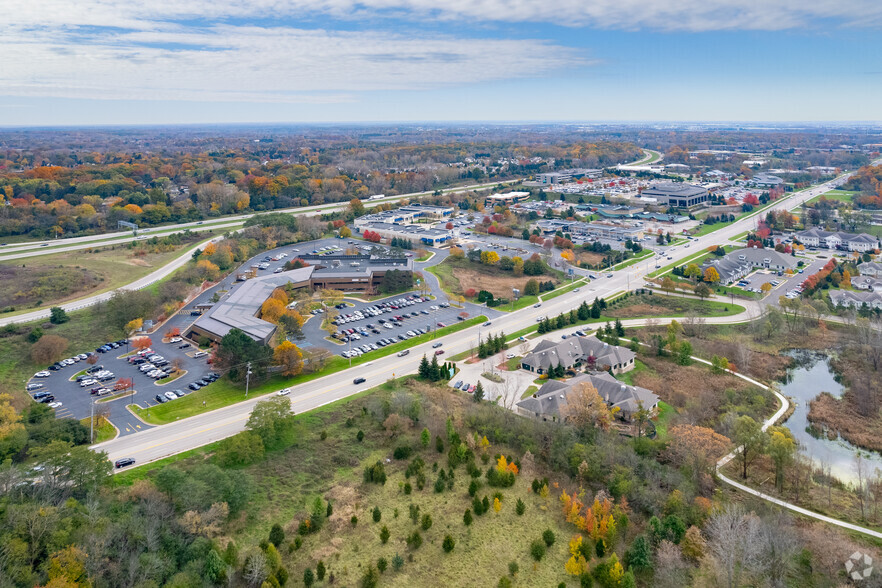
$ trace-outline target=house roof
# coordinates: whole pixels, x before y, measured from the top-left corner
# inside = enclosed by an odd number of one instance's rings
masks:
[[[552,380],[543,385],[536,394],[518,403],[519,407],[537,414],[560,417],[565,410],[571,394],[576,386],[582,383],[587,383],[593,386],[610,408],[619,408],[624,414],[632,414],[638,410],[640,404],[647,409],[654,407],[658,403],[659,397],[649,390],[644,388],[624,384],[608,374],[602,374],[583,374],[565,381]]]
[[[634,359],[637,354],[626,348],[609,345],[593,336],[585,337],[574,336],[562,341],[556,342],[546,339],[539,342],[530,353],[523,358],[521,363],[544,371],[557,365],[570,366],[579,361],[585,361],[590,357],[595,358],[595,363],[599,365],[607,365],[611,366],[625,364]]]

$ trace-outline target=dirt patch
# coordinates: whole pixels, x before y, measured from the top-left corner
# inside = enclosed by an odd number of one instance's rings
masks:
[[[595,266],[602,263],[604,260],[604,254],[584,251],[578,251],[576,254],[576,261],[582,266]]]
[[[496,297],[510,298],[512,294],[512,289],[516,288],[522,291],[530,276],[515,276],[503,274],[484,272],[475,269],[455,268],[453,272],[454,277],[458,279],[463,288],[473,288],[478,291],[483,290],[489,291]],[[536,280],[551,281],[557,284],[558,280],[549,276],[537,276]]]
[[[126,261],[127,264],[135,266],[146,267],[150,267],[151,265],[150,263],[140,258],[133,258]]]

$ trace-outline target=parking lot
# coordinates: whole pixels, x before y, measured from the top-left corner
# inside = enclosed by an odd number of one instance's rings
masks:
[[[118,346],[105,352],[85,350],[66,365],[45,372],[49,376],[32,378],[28,383],[41,385],[28,392],[39,401],[47,400],[42,395],[47,393],[53,397],[52,401],[58,417],[81,419],[89,417],[94,403],[95,414],[104,414],[120,431],[121,435],[129,434],[149,426],[133,416],[125,407],[132,402],[144,406],[156,404],[156,395],[166,397],[164,393],[179,389],[183,395],[192,392],[187,386],[211,372],[210,367],[206,362],[207,354],[201,354],[193,345],[180,349],[187,342],[163,343],[158,334],[151,337],[150,349],[165,358],[169,366],[173,363],[186,373],[173,381],[149,377],[146,371],[141,371],[140,366],[129,362],[126,357],[137,352],[131,344],[124,341],[112,342]],[[131,379],[133,386],[114,390],[120,379]],[[100,382],[86,370],[92,370],[96,374],[106,372],[111,375]],[[94,354],[98,361],[91,366],[85,358],[86,354]],[[94,383],[76,382],[77,378],[89,377],[96,380]],[[97,390],[108,389],[99,396]]]

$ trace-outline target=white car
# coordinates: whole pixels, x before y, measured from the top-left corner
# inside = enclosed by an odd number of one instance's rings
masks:
[[[197,358],[204,357],[208,355],[208,353],[204,351],[200,351],[193,355],[195,356],[192,357]]]
[[[171,391],[164,392],[164,396],[170,400],[174,400],[178,398],[178,397],[175,393]]]
[[[51,408],[57,408],[62,406],[63,404],[62,402],[58,401],[50,403],[47,405]]]
[[[35,374],[34,377],[39,378],[43,378],[51,376],[51,372],[47,371],[43,370],[45,371],[40,371]]]
[[[511,359],[515,357],[516,356],[512,353],[508,353],[507,355],[506,353],[506,359]]]
[[[87,379],[80,382],[80,386],[84,388],[85,387],[99,383],[96,381],[98,380],[91,379]]]
[[[277,396],[285,396],[289,394],[290,392],[290,388],[286,388],[282,389],[277,392]]]
[[[180,337],[174,337],[169,340],[169,343],[178,343],[182,341],[182,338]]]

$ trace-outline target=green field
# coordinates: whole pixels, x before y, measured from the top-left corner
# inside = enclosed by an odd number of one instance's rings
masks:
[[[94,436],[93,443],[99,443],[113,439],[117,436],[118,430],[105,418],[101,416],[96,416],[95,419]],[[90,418],[86,417],[80,421],[84,426],[89,427],[90,425]]]
[[[810,205],[818,202],[822,197],[828,200],[843,202],[851,202],[855,196],[860,196],[860,191],[831,190],[808,200],[805,204]]]
[[[212,384],[175,401],[144,408],[134,405],[129,408],[133,413],[145,422],[157,425],[164,424],[231,405],[245,400],[245,392],[243,387],[223,378]],[[488,320],[485,316],[481,315],[429,333],[390,345],[370,354],[351,359],[351,366],[355,366],[397,353],[433,339],[463,330]],[[262,396],[286,387],[295,386],[350,368],[350,360],[335,354],[320,373],[302,374],[289,378],[277,375],[258,385],[249,388],[249,397]]]

